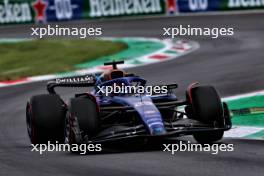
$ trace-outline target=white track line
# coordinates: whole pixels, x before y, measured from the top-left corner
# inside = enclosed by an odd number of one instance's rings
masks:
[[[236,126],[234,127],[228,131],[227,130],[224,134],[224,137],[239,138],[240,138],[256,133],[261,131],[264,130],[264,126],[263,128],[259,127],[245,126]]]
[[[253,96],[264,95],[264,90],[259,90],[261,91],[256,91],[248,93],[236,95],[223,98],[221,99],[224,101],[228,101],[240,99],[245,98],[251,97]]]

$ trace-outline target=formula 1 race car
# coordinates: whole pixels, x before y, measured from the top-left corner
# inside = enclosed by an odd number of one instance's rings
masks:
[[[224,131],[228,130],[232,127],[227,103],[222,103],[215,88],[211,86],[201,86],[198,84],[193,84],[188,87],[186,93],[186,100],[179,100],[172,90],[177,88],[177,84],[165,85],[168,91],[157,94],[141,93],[120,93],[112,92],[107,95],[104,91],[108,86],[134,86],[135,89],[140,86],[146,87],[146,80],[117,68],[117,64],[123,64],[123,61],[105,63],[105,65],[113,65],[111,69],[99,75],[95,74],[80,76],[61,78],[48,82],[47,87],[49,94],[37,95],[32,97],[27,104],[26,113],[27,128],[30,139],[33,144],[47,143],[47,141],[72,144],[95,143],[99,143],[129,139],[133,139],[138,137],[145,138],[161,138],[176,137],[184,135],[192,135],[200,143],[211,143],[219,140],[223,137]],[[88,87],[93,87],[93,91],[77,94],[66,103],[62,99],[55,91],[55,87]]]

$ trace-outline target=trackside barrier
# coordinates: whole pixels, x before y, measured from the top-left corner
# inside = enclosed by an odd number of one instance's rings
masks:
[[[55,21],[60,21],[80,19],[107,18],[124,17],[128,16],[167,15],[176,15],[180,13],[189,13],[196,12],[217,11],[239,10],[256,9],[264,9],[264,0],[0,0],[0,25],[19,23],[43,23]]]
[[[258,9],[264,9],[264,1],[262,0],[167,0],[167,5],[169,12],[169,14],[173,14],[189,12],[197,12],[216,11],[222,11],[237,10]]]

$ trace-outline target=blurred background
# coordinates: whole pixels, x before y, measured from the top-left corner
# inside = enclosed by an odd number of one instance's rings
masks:
[[[173,175],[177,174],[186,175],[263,175],[264,151],[263,147],[264,131],[264,59],[263,55],[264,47],[263,43],[264,39],[264,1],[260,0],[0,0],[0,171],[0,175],[153,175]],[[125,59],[126,63],[123,68],[148,80],[148,84],[157,84],[178,83],[179,87],[176,92],[179,98],[184,98],[185,92],[189,84],[197,81],[203,84],[209,84],[216,87],[224,101],[228,102],[234,128],[225,134],[224,143],[233,143],[236,151],[229,153],[223,153],[213,156],[209,153],[197,152],[179,152],[174,156],[156,149],[148,151],[134,150],[124,153],[119,151],[86,156],[74,156],[63,153],[49,153],[44,156],[30,152],[29,143],[26,130],[25,115],[26,102],[32,95],[46,93],[46,82],[51,79],[76,74],[84,74],[103,71],[108,68],[100,67],[104,61]],[[204,28],[234,28],[234,36],[221,36],[216,39],[206,36],[180,36],[174,39],[163,36],[163,28],[177,27],[180,25]],[[101,28],[102,34],[98,36],[91,35],[84,39],[79,36],[46,36],[40,40],[37,36],[32,36],[32,28],[47,28],[49,24],[51,27],[70,28]],[[68,98],[78,91],[87,91],[72,89],[61,89],[62,96]]]

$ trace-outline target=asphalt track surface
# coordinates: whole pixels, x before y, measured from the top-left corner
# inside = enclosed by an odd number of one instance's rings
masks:
[[[205,152],[177,152],[174,156],[167,152],[162,152],[160,148],[149,146],[149,150],[134,149],[108,152],[100,154],[82,156],[59,152],[53,152],[41,155],[35,152],[30,152],[29,142],[26,131],[25,116],[25,105],[28,98],[35,94],[45,93],[45,83],[41,82],[4,88],[0,88],[0,175],[78,175],[147,175],[192,175],[199,176],[224,175],[241,176],[246,175],[259,176],[264,174],[264,141],[237,139],[223,139],[222,143],[234,143],[235,152],[222,152],[216,155]],[[264,14],[253,14],[251,15],[205,16],[145,19],[118,20],[91,22],[78,21],[71,24],[63,23],[64,26],[103,26],[104,36],[113,36],[124,37],[131,36],[154,37],[162,37],[162,28],[181,24],[185,25],[189,24],[201,27],[235,27],[235,35],[231,37],[224,37],[217,39],[212,39],[208,37],[190,37],[189,39],[200,42],[200,49],[190,54],[172,61],[136,68],[128,70],[143,76],[152,83],[164,83],[177,82],[180,86],[177,92],[182,95],[188,84],[196,80],[204,84],[211,84],[216,86],[222,96],[244,93],[263,89],[264,85],[263,77],[264,73],[264,44],[264,23]],[[30,33],[29,26],[15,26],[0,28],[0,37],[27,37]],[[76,90],[69,89],[60,91],[64,97],[69,97]]]

